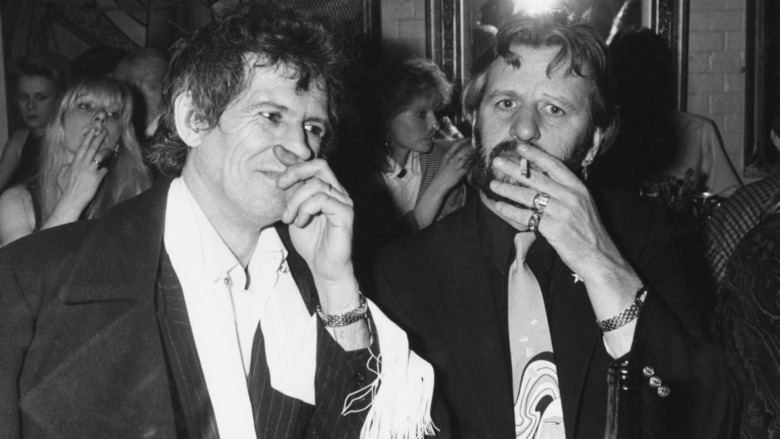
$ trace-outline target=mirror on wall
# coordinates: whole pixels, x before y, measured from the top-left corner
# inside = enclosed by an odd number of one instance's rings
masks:
[[[746,87],[745,126],[745,146],[744,157],[745,163],[744,176],[750,178],[761,178],[780,168],[780,28],[771,25],[780,21],[780,3],[766,0],[747,1]]]
[[[673,58],[674,84],[672,100],[678,109],[685,110],[687,95],[687,39],[681,36],[687,35],[688,0],[426,0],[426,55],[434,60],[457,86],[461,86],[469,78],[468,70],[472,60],[484,49],[503,21],[514,11],[564,7],[591,23],[604,39],[608,40],[618,28],[645,27],[652,29],[667,40]]]

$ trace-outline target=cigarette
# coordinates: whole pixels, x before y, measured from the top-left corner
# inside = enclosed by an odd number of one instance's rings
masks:
[[[529,177],[529,175],[528,160],[524,158],[520,160],[520,173],[522,177],[527,178]]]

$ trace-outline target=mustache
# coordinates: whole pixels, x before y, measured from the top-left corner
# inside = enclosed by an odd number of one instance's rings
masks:
[[[489,186],[490,182],[497,179],[492,166],[492,160],[500,155],[516,153],[518,147],[522,144],[527,144],[534,147],[539,147],[533,142],[522,142],[517,139],[507,139],[502,141],[497,144],[486,154],[480,130],[475,130],[474,134],[475,148],[473,148],[469,163],[469,182],[492,200],[505,202],[516,207],[528,208],[510,199],[497,194]],[[507,182],[508,180],[500,179]]]
[[[522,142],[516,139],[507,139],[497,144],[489,153],[487,159],[483,162],[484,159],[483,154],[485,148],[481,138],[481,133],[476,129],[474,133],[475,141],[475,148],[471,148],[467,162],[468,169],[473,169],[482,165],[491,163],[494,158],[507,153],[515,153],[521,144],[526,144],[535,148],[539,148],[539,145],[534,142]]]

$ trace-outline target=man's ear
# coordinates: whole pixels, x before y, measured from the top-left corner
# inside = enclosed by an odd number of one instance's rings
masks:
[[[179,136],[186,145],[190,147],[199,147],[206,133],[208,133],[206,126],[198,117],[193,105],[190,91],[177,96],[174,101],[174,118],[177,132]]]
[[[598,153],[602,144],[603,138],[603,130],[597,127],[593,134],[593,143],[591,147],[586,154],[581,164],[584,168],[592,164]]]

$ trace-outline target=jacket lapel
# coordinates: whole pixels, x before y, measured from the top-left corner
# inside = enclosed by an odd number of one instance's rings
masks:
[[[104,217],[95,221],[69,265],[73,267],[57,293],[60,300],[52,302],[41,312],[38,337],[46,351],[33,344],[28,355],[34,367],[20,384],[22,408],[39,427],[61,437],[98,435],[126,437],[129,426],[145,429],[138,435],[173,434],[173,417],[165,363],[155,313],[154,296],[168,183],[164,181],[148,192],[116,208]],[[123,417],[115,417],[118,410],[124,413]]]
[[[156,184],[151,190],[112,210],[103,218],[94,222],[91,230],[76,256],[73,264],[74,268],[60,291],[60,299],[67,304],[72,304],[107,301],[138,300],[152,300],[157,273],[162,239],[168,188],[171,180],[164,180]]]
[[[506,322],[496,315],[496,304],[491,288],[490,262],[485,258],[480,243],[476,225],[475,211],[464,214],[463,235],[448,239],[441,254],[451,259],[449,263],[436,266],[448,270],[435,273],[437,281],[447,286],[444,296],[431,305],[448,344],[458,367],[460,379],[457,385],[469,389],[472,411],[481,418],[480,424],[486,426],[499,437],[513,435],[513,421],[511,385],[511,374],[507,367],[507,361],[502,340],[502,324]]]
[[[548,289],[545,293],[555,360],[558,373],[567,437],[574,437],[574,430],[579,422],[580,407],[584,392],[585,383],[589,373],[593,355],[601,342],[601,336],[595,324],[596,319],[585,288],[582,282],[575,283],[571,270],[555,255],[553,264],[550,270]]]

